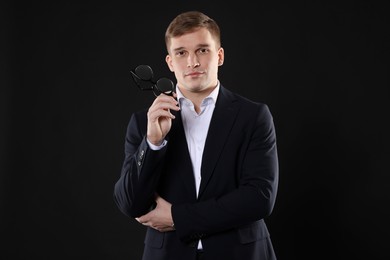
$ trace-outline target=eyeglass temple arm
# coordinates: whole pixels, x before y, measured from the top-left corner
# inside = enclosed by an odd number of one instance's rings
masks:
[[[134,71],[130,70],[131,75],[133,80],[137,86],[140,90],[153,90],[153,87],[147,88],[145,88],[141,87],[141,83],[139,82],[148,82],[153,84],[153,85],[157,84],[151,80],[144,80],[139,77]]]

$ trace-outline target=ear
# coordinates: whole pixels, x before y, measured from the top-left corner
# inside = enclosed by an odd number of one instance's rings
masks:
[[[222,66],[224,62],[224,50],[221,46],[218,50],[218,66]]]
[[[174,71],[172,63],[172,59],[169,54],[165,56],[167,57],[166,58],[165,60],[171,72],[175,72]]]

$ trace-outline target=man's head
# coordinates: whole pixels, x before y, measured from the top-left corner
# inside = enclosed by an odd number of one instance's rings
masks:
[[[177,80],[177,84],[183,94],[187,97],[190,95],[195,95],[199,97],[205,97],[218,85],[218,67],[222,65],[224,61],[224,51],[221,45],[220,34],[220,30],[216,22],[203,13],[196,11],[190,11],[178,15],[170,24],[167,29],[165,38],[168,52],[166,59],[167,64],[172,72],[174,72]]]
[[[166,31],[165,36],[165,41],[168,52],[169,52],[169,47],[171,38],[181,36],[184,34],[194,31],[201,28],[205,28],[209,31],[216,42],[217,43],[217,47],[221,47],[221,42],[220,29],[217,23],[212,19],[203,13],[196,11],[189,11],[180,14],[170,23]]]

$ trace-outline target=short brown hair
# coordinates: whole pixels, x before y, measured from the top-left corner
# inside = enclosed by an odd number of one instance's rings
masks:
[[[165,41],[167,49],[171,38],[180,36],[190,32],[192,32],[200,28],[205,28],[209,31],[216,41],[219,48],[221,46],[221,42],[220,29],[217,23],[213,19],[201,12],[197,11],[189,11],[180,14],[173,19],[169,25],[166,31],[165,36]]]

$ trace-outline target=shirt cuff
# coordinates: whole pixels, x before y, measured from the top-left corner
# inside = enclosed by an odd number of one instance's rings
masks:
[[[149,146],[152,150],[160,150],[168,143],[166,142],[168,141],[164,140],[161,145],[157,146],[153,144],[146,138],[146,140]]]

